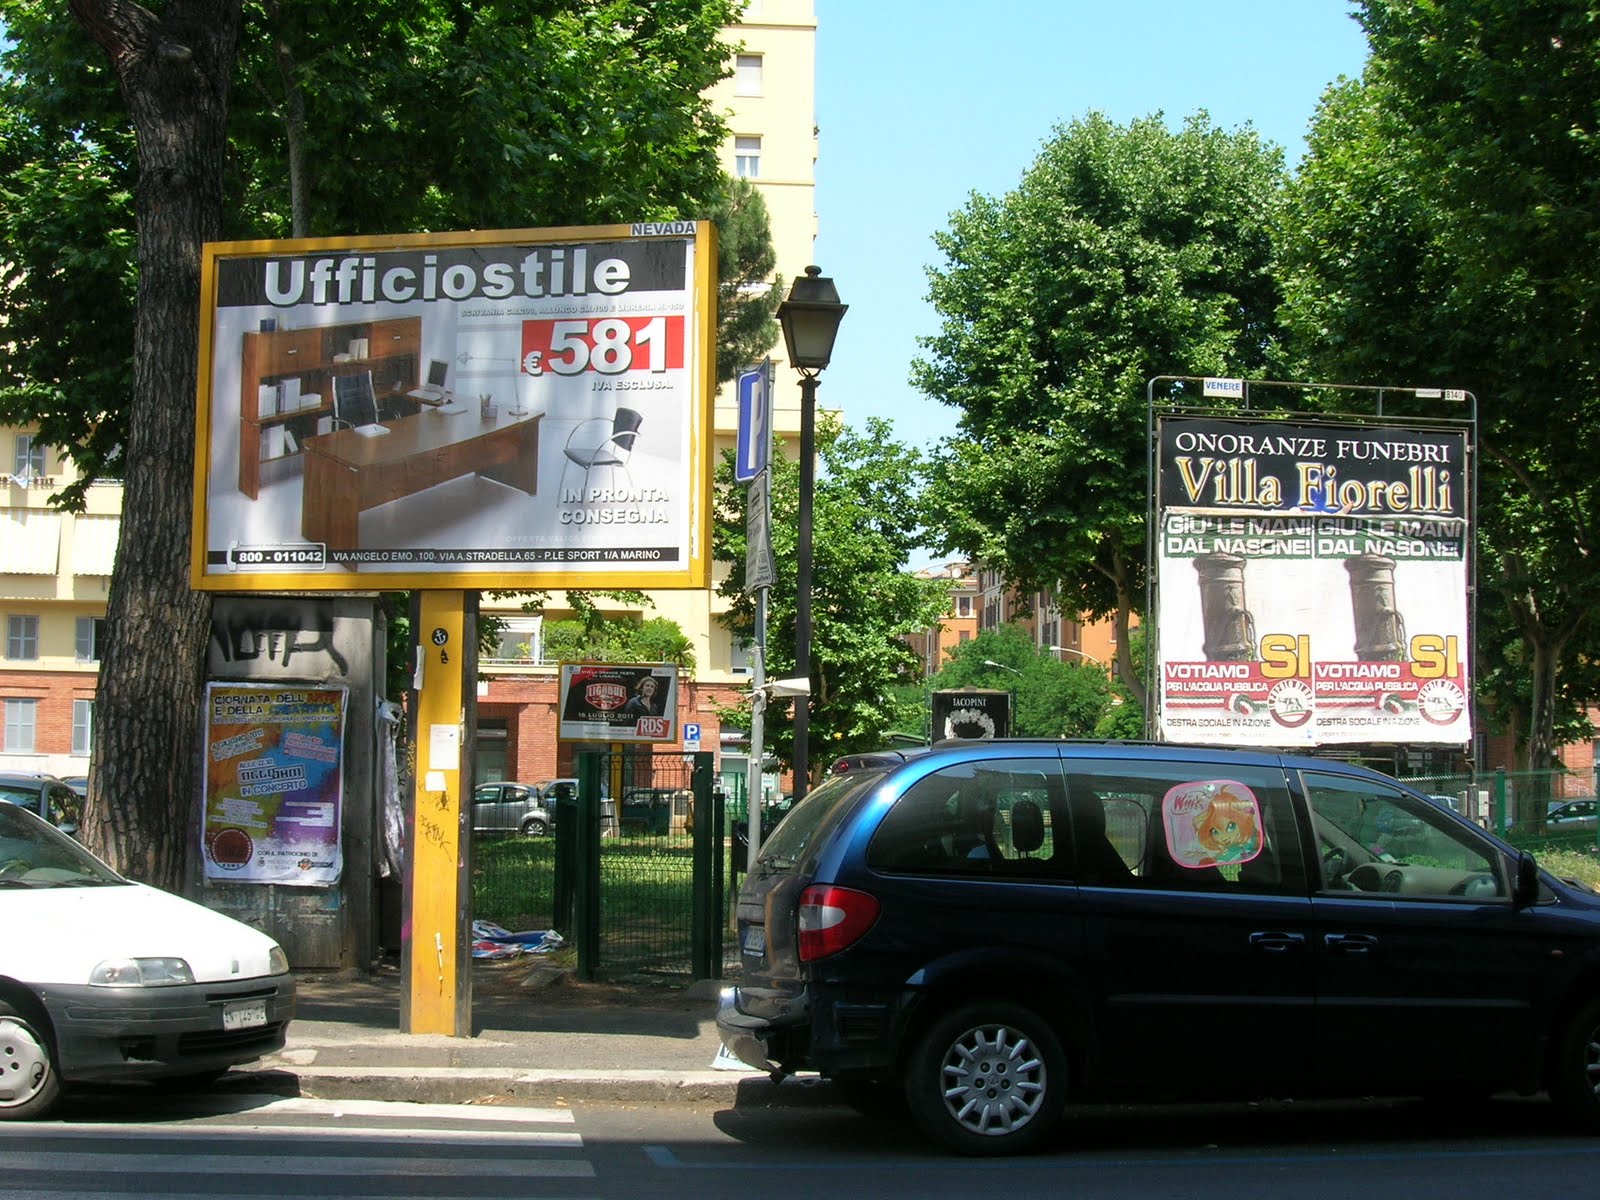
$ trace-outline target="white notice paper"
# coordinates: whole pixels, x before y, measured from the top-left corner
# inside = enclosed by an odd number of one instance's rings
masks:
[[[429,727],[429,752],[427,770],[439,770],[456,771],[460,769],[460,725],[434,724]]]

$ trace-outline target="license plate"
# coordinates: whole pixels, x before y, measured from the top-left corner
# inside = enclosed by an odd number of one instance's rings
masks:
[[[265,1001],[228,1004],[223,1007],[223,1029],[228,1030],[240,1030],[262,1026],[267,1023],[267,1010]]]
[[[758,957],[764,955],[765,949],[765,931],[764,926],[752,925],[746,925],[741,932],[741,946],[743,953]]]

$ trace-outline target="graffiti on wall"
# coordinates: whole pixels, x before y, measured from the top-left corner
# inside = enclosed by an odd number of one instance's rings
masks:
[[[327,675],[329,663],[340,676],[349,676],[349,663],[334,644],[336,617],[328,603],[310,599],[297,601],[278,597],[267,600],[218,600],[214,607],[211,628],[211,669],[257,661],[280,666],[302,676]]]

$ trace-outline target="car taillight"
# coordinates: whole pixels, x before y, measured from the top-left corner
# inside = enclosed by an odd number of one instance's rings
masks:
[[[815,961],[836,954],[852,945],[868,932],[880,912],[879,902],[869,893],[828,885],[811,885],[803,891],[800,898],[798,951],[801,962]]]
[[[850,768],[850,764],[847,759],[842,759],[835,762],[831,769],[831,773],[836,774],[847,772]]]

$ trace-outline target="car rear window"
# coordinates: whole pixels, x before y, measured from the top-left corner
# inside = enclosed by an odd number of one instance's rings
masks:
[[[764,843],[757,859],[756,868],[770,874],[788,872],[802,862],[817,833],[832,816],[848,808],[856,798],[883,778],[886,771],[878,769],[853,771],[847,774],[830,776],[791,808]]]

